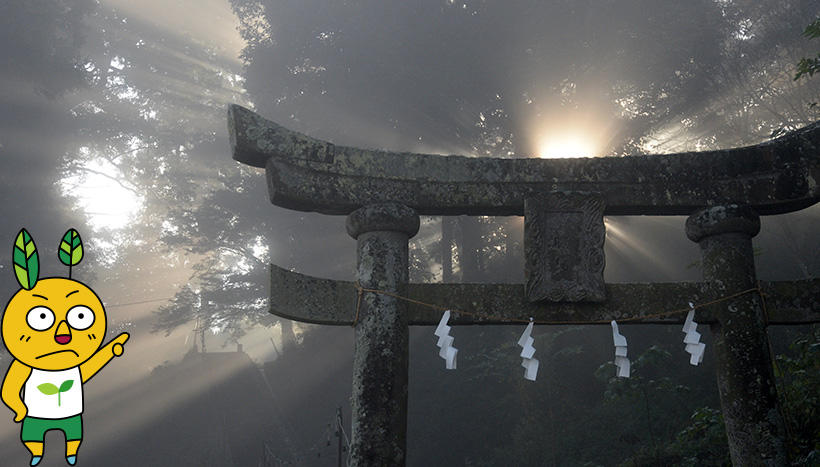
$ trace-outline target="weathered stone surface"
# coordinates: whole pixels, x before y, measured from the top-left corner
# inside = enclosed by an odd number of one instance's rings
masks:
[[[603,221],[604,203],[602,197],[596,193],[562,192],[552,192],[525,199],[524,241],[525,257],[526,295],[530,302],[545,300],[555,302],[604,301],[606,297],[603,276],[605,258],[603,249],[606,231]]]
[[[384,204],[369,205],[355,211],[346,218],[346,229],[348,234],[356,240],[362,232],[383,231],[395,231],[403,233],[409,237],[413,237],[418,232],[420,225],[420,220],[417,214],[411,208],[397,203],[382,203]]]
[[[501,319],[484,319],[464,314],[453,313],[450,323],[458,325],[497,324],[525,321],[531,316],[536,319],[575,323],[598,321],[608,324],[609,320],[636,317],[631,323],[682,324],[686,313],[662,317],[647,317],[654,314],[688,307],[686,301],[705,303],[721,296],[706,282],[690,283],[606,284],[607,303],[529,303],[524,293],[525,284],[423,284],[411,283],[406,285],[406,296],[444,307],[501,317]],[[271,291],[270,312],[283,318],[316,324],[333,325],[351,325],[355,314],[357,295],[353,282],[316,278],[271,265]],[[769,324],[803,324],[820,322],[820,279],[796,281],[760,282],[765,295]],[[437,325],[441,313],[430,308],[408,303],[405,310],[409,325]],[[697,318],[700,323],[714,322],[716,305],[697,309]]]
[[[369,150],[338,146],[291,131],[265,119],[249,110],[234,105],[229,108],[229,128],[234,159],[258,167],[266,167],[270,198],[273,203],[286,208],[330,214],[348,214],[364,205],[393,201],[409,206],[421,215],[523,215],[524,198],[551,191],[599,191],[606,202],[606,215],[686,215],[704,206],[733,203],[750,205],[760,214],[778,214],[808,207],[820,200],[820,122],[766,143],[737,149],[664,155],[611,158],[546,159],[530,158],[504,159],[425,155]]]
[[[233,149],[234,159],[252,166],[263,168],[271,154],[284,153],[294,159],[304,159],[332,163],[334,155],[334,148],[333,144],[311,138],[300,133],[291,131],[265,119],[259,115],[243,107],[236,105],[230,105],[228,109],[228,125],[230,145]]]
[[[731,457],[734,465],[743,466],[769,465],[774,466],[788,465],[785,443],[786,431],[778,406],[767,333],[766,322],[759,295],[747,293],[714,307],[716,321],[711,324],[715,349],[718,386]],[[735,206],[716,206],[694,213],[687,221],[687,236],[698,241],[701,248],[704,277],[718,294],[727,295],[756,286],[753,252],[751,238],[759,229],[759,220],[752,209]]]
[[[727,205],[725,206],[716,206],[706,209],[702,209],[687,218],[685,230],[688,238],[694,242],[698,242],[705,237],[727,233],[741,233],[753,237],[759,233],[761,227],[759,216],[749,205]]]
[[[406,456],[407,389],[408,375],[408,324],[404,301],[385,295],[366,294],[362,297],[358,320],[355,324],[355,345],[353,366],[351,466],[391,466],[404,465]],[[392,203],[383,205],[368,205],[352,213],[347,220],[348,231],[357,241],[357,280],[363,287],[376,288],[396,293],[405,293],[405,285],[408,280],[408,238],[418,231],[419,218],[410,208]]]

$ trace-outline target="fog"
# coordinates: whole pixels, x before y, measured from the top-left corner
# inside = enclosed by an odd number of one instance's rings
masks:
[[[227,104],[239,103],[288,128],[341,145],[425,153],[507,158],[651,155],[752,145],[820,120],[820,77],[793,78],[800,58],[817,56],[818,42],[800,34],[820,11],[813,0],[578,1],[488,0],[345,1],[307,0],[102,0],[0,1],[0,212],[0,239],[10,251],[18,231],[25,226],[38,244],[42,277],[67,276],[55,253],[62,234],[71,227],[81,233],[87,254],[72,276],[93,288],[109,310],[109,339],[124,330],[132,334],[124,353],[85,386],[84,435],[78,465],[329,465],[336,462],[335,409],[341,406],[348,437],[353,330],[281,321],[268,313],[268,263],[318,277],[353,280],[356,242],[345,233],[344,217],[290,211],[270,205],[263,172],[231,160],[226,124]],[[708,336],[704,365],[690,368],[681,353],[663,354],[681,342],[678,326],[623,326],[635,356],[649,349],[634,387],[613,382],[611,330],[594,326],[538,326],[533,334],[543,367],[535,384],[522,380],[515,344],[522,329],[511,327],[453,328],[460,350],[458,371],[444,372],[430,328],[411,328],[408,465],[616,465],[671,445],[697,408],[719,409]],[[423,217],[420,233],[410,241],[412,282],[523,282],[523,219]],[[684,217],[607,217],[606,282],[700,281],[699,248],[684,237]],[[762,232],[754,241],[759,280],[815,279],[820,272],[820,209],[816,206],[800,212],[762,218]],[[0,464],[25,466],[30,459],[10,410],[0,417]],[[65,465],[62,435],[48,433],[43,466]],[[17,291],[10,254],[0,261],[0,289],[6,301]],[[784,352],[800,329],[769,329],[776,352]],[[452,244],[441,241],[449,227]],[[2,365],[12,361],[4,349]]]

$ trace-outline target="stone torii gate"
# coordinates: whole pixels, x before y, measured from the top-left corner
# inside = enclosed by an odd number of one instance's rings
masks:
[[[751,240],[760,230],[759,216],[785,213],[803,209],[820,201],[820,122],[767,143],[728,150],[637,157],[564,159],[503,159],[397,153],[338,146],[288,130],[240,106],[231,105],[227,115],[234,160],[265,169],[271,203],[290,209],[347,216],[347,231],[357,242],[357,283],[308,277],[271,265],[271,312],[284,318],[311,323],[355,326],[351,457],[353,465],[404,465],[406,456],[408,357],[408,325],[435,325],[440,317],[421,306],[398,299],[395,294],[476,312],[472,315],[453,313],[450,324],[511,324],[530,318],[568,323],[625,319],[643,323],[683,323],[683,316],[650,314],[691,300],[700,303],[730,297],[722,302],[697,309],[696,322],[710,324],[714,339],[718,386],[732,460],[735,465],[786,465],[785,427],[777,402],[766,325],[820,322],[820,279],[779,282],[757,282]],[[408,240],[418,232],[420,215],[524,215],[527,284],[408,284]],[[701,246],[704,282],[685,283],[604,284],[604,215],[687,215],[686,236]],[[363,292],[361,287],[389,293]]]

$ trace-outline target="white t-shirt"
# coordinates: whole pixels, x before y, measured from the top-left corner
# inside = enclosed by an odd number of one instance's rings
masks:
[[[82,382],[79,367],[75,367],[66,370],[52,371],[41,370],[32,368],[32,372],[24,386],[24,402],[27,408],[27,416],[49,419],[57,419],[70,417],[82,413],[83,408]]]

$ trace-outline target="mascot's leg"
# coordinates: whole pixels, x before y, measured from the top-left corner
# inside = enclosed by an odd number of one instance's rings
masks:
[[[23,443],[31,453],[32,457],[30,465],[33,466],[37,466],[42,458],[44,442],[28,441]]]
[[[70,441],[66,441],[66,459],[69,465],[76,465],[76,458],[77,452],[81,442],[81,440],[74,440]]]

